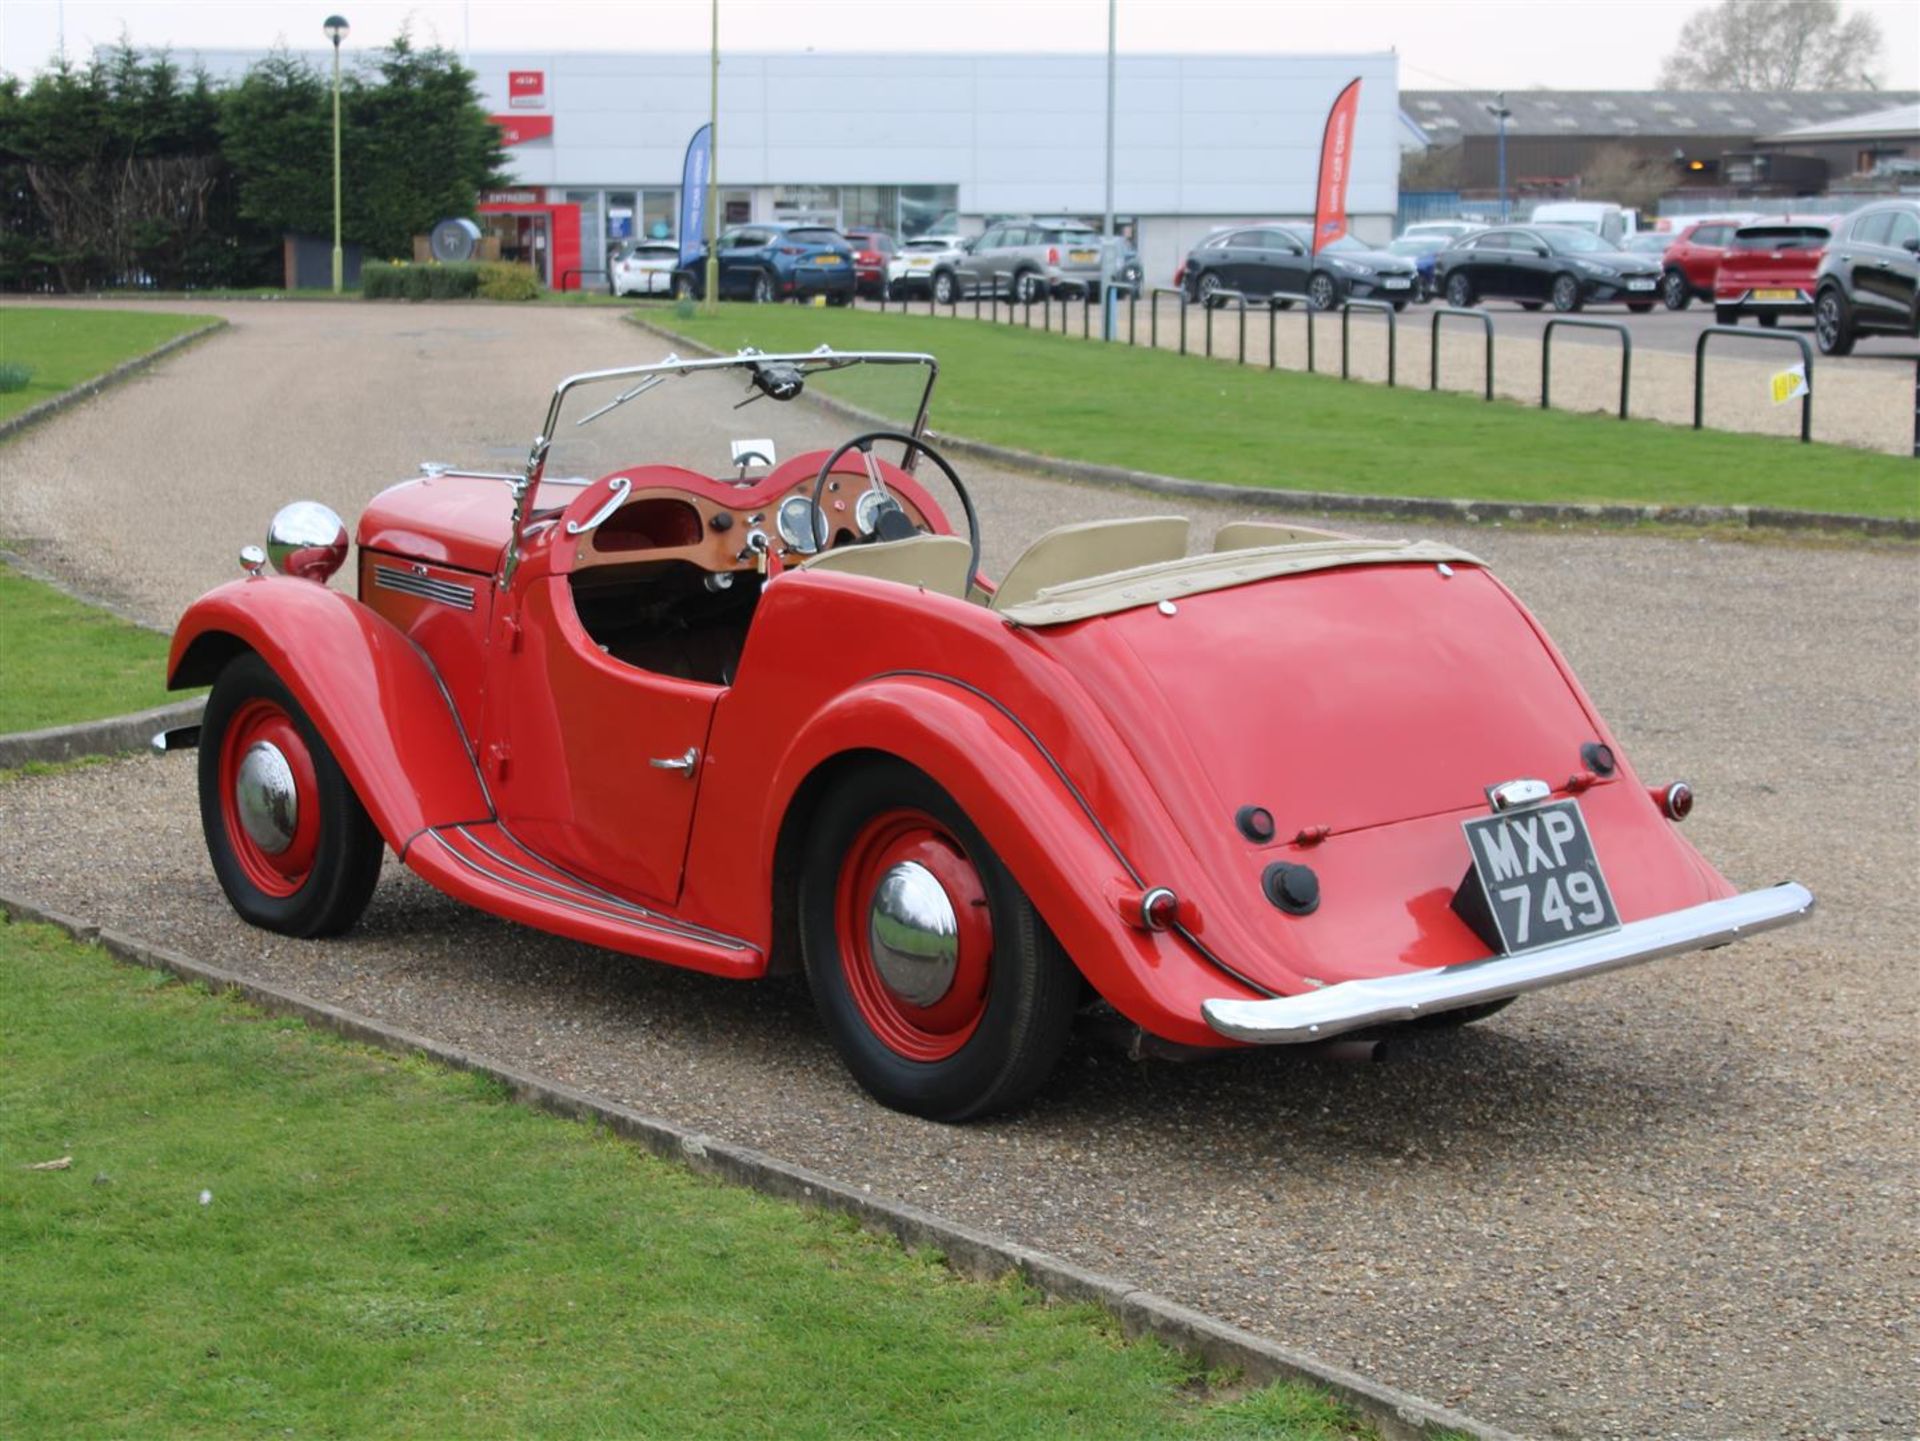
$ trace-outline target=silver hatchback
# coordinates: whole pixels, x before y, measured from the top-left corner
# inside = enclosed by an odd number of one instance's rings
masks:
[[[1023,301],[1037,299],[1044,292],[1058,292],[1069,285],[1095,287],[1100,280],[1102,236],[1089,229],[1051,225],[1031,220],[1006,220],[990,225],[953,263],[953,279],[960,293],[1009,294]],[[935,293],[938,298],[940,287],[936,276]]]

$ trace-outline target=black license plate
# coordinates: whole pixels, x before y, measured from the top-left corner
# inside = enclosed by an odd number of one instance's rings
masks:
[[[1620,922],[1577,801],[1570,799],[1463,821],[1473,867],[1468,884],[1477,878],[1485,897],[1486,911],[1503,953],[1523,952],[1618,928]]]

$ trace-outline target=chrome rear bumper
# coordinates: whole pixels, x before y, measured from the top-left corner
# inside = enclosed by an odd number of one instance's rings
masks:
[[[1336,984],[1294,996],[1262,1000],[1216,999],[1203,1002],[1204,1018],[1215,1031],[1241,1041],[1271,1044],[1309,1043],[1368,1025],[1398,1021],[1495,1000],[1698,949],[1712,948],[1802,919],[1813,910],[1814,898],[1806,887],[1790,882],[1624,925],[1616,931],[1526,953]]]

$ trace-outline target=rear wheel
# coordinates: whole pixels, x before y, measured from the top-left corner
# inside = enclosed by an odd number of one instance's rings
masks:
[[[239,916],[258,927],[298,937],[333,936],[351,927],[362,914],[378,881],[384,842],[331,753],[290,691],[261,657],[250,652],[231,661],[218,677],[203,714],[198,769],[203,830],[216,877]]]
[[[939,305],[953,305],[957,296],[956,278],[951,271],[941,271],[936,274],[933,280],[933,298]]]
[[[1457,272],[1446,279],[1445,296],[1448,305],[1462,309],[1469,308],[1473,305],[1475,297],[1471,283],[1465,274]]]
[[[766,272],[757,272],[754,278],[751,294],[752,301],[757,304],[771,303],[774,298],[774,290],[772,278]]]
[[[1537,312],[1543,308],[1543,302],[1537,301],[1520,301],[1519,304],[1524,311],[1533,312]]]
[[[1554,311],[1565,313],[1577,312],[1582,308],[1583,302],[1579,281],[1574,275],[1562,273],[1554,278],[1550,292],[1550,300]]]
[[[1677,269],[1669,269],[1664,273],[1661,284],[1661,299],[1668,309],[1676,311],[1685,310],[1691,305],[1693,297],[1692,289],[1683,272]]]
[[[1025,894],[956,802],[928,776],[899,761],[866,766],[837,785],[816,815],[800,882],[799,913],[803,958],[812,994],[826,1030],[854,1078],[882,1104],[931,1119],[955,1123],[1019,1105],[1046,1080],[1067,1041],[1079,987],[1079,976]]]
[[[1830,286],[1820,292],[1815,302],[1814,323],[1816,341],[1821,353],[1832,356],[1845,356],[1852,351],[1855,339],[1850,308],[1845,295],[1836,287]]]
[[[1215,298],[1223,287],[1217,274],[1211,271],[1205,271],[1197,278],[1194,287],[1194,300],[1203,306],[1211,306],[1216,303]]]
[[[1040,298],[1043,283],[1038,273],[1032,270],[1023,270],[1015,274],[1012,285],[1012,292],[1015,299],[1022,304],[1029,305]]]

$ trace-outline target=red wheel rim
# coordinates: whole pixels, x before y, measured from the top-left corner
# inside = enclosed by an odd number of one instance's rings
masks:
[[[230,848],[249,882],[264,893],[281,898],[293,895],[306,882],[312,867],[320,832],[317,779],[310,750],[286,710],[269,700],[255,699],[244,702],[230,719],[222,738],[219,769],[222,812]],[[261,746],[270,747],[283,760],[292,780],[294,799],[293,828],[284,845],[272,850],[249,830],[242,813],[240,789],[247,758]]]
[[[958,1052],[976,1031],[987,1004],[993,944],[992,924],[983,880],[957,840],[937,821],[920,811],[900,810],[882,814],[865,823],[848,849],[840,868],[835,910],[838,950],[849,991],[864,1023],[889,1050],[911,1061],[940,1062]],[[884,882],[906,869],[921,887],[935,882],[952,920],[951,979],[936,997],[910,997],[883,971],[889,952],[874,942],[874,910]]]

